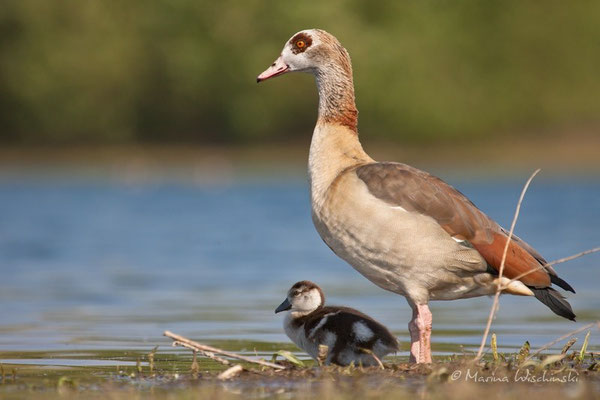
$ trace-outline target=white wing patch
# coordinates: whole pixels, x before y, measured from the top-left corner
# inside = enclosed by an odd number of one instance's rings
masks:
[[[393,206],[389,208],[399,210],[406,212],[407,212],[407,210],[400,206]]]
[[[331,313],[324,315],[316,326],[310,330],[308,337],[312,339],[317,332],[322,328],[327,321],[329,317],[334,315],[338,313],[336,311],[335,313]]]
[[[337,340],[337,335],[334,333],[330,331],[325,331],[325,336],[322,343],[321,344],[328,346],[330,351],[333,349]]]
[[[354,333],[356,337],[359,341],[366,342],[373,338],[374,334],[374,333],[365,323],[361,321],[358,321],[353,324],[352,328]]]
[[[469,248],[473,248],[473,245],[468,240],[464,239],[460,239],[456,237],[452,236],[452,240],[453,238],[457,243],[461,245]]]

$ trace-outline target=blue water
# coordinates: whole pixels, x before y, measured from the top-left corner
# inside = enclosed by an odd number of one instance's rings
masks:
[[[4,176],[0,181],[0,351],[152,348],[153,344],[168,345],[161,333],[166,329],[206,342],[223,339],[271,342],[289,342],[281,329],[282,316],[272,313],[292,283],[306,278],[322,285],[330,304],[341,304],[360,309],[389,326],[405,342],[410,310],[403,298],[375,287],[337,257],[322,243],[311,223],[306,178],[301,174],[277,178],[245,177],[222,183],[200,183],[183,179],[153,179],[132,183],[114,177],[40,176],[29,174]],[[588,177],[544,178],[533,182],[523,205],[516,232],[551,260],[600,245],[600,180]],[[556,316],[534,298],[502,296],[500,310],[492,328],[502,348],[515,348],[528,339],[534,348],[589,322],[600,319],[600,255],[591,255],[556,267],[560,275],[577,289],[577,294],[568,297],[579,318],[577,324]],[[434,315],[433,349],[439,354],[473,350],[478,345],[491,302],[488,297],[431,304]],[[513,178],[481,178],[465,180],[458,174],[442,176],[508,229],[525,176]],[[591,344],[597,348],[600,343],[600,331],[591,334]]]

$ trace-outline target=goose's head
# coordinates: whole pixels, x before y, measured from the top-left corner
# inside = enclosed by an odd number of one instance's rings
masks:
[[[308,314],[324,305],[324,295],[321,289],[315,284],[309,281],[300,281],[293,285],[288,292],[285,300],[279,305],[275,311],[275,313],[289,310],[291,312],[300,315]]]
[[[296,71],[317,74],[322,71],[331,68],[341,67],[347,70],[351,73],[350,60],[348,53],[334,36],[325,31],[318,29],[307,29],[299,32],[295,34],[286,42],[280,56],[276,59],[274,63],[257,77],[257,82],[261,82],[270,78]]]

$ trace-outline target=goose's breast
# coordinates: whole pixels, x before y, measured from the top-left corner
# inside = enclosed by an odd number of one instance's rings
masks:
[[[373,196],[361,180],[352,171],[339,177],[323,195],[321,199],[313,199],[313,220],[317,230],[323,239],[336,254],[348,262],[363,275],[381,287],[402,294],[407,294],[412,288],[429,289],[433,290],[445,281],[449,282],[457,279],[455,272],[471,268],[475,270],[485,270],[485,262],[476,251],[457,244],[432,218],[391,205]]]

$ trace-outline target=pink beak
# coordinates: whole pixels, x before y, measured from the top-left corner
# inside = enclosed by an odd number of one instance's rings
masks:
[[[257,83],[268,79],[277,76],[281,75],[289,71],[289,66],[283,62],[281,55],[270,67],[260,74],[257,78]]]

